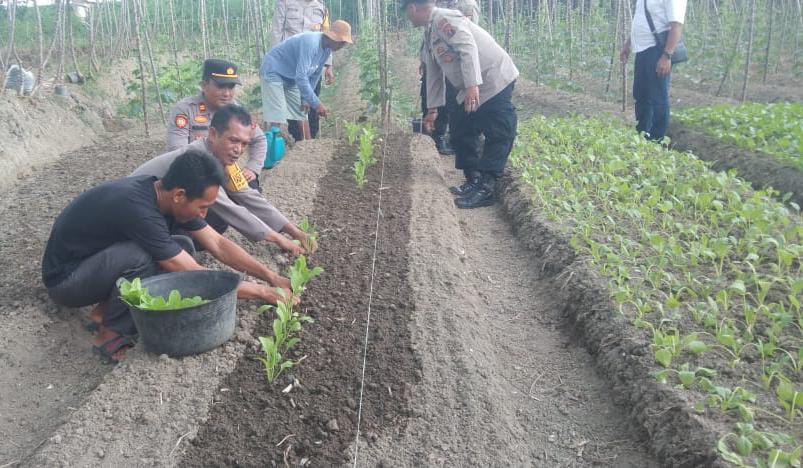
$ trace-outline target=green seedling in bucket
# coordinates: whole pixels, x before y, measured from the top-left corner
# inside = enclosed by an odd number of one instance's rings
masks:
[[[178,310],[197,306],[210,302],[198,296],[183,298],[178,290],[172,290],[169,294],[167,300],[160,296],[153,297],[149,294],[148,289],[142,287],[140,278],[135,278],[133,281],[123,280],[120,285],[120,297],[122,301],[131,306],[146,310]]]

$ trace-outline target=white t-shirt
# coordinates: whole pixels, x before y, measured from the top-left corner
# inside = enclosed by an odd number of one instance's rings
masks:
[[[668,30],[670,22],[684,23],[687,0],[646,0],[656,32],[659,33]],[[631,45],[634,52],[637,53],[647,49],[656,45],[654,37],[649,27],[644,10],[644,4],[645,0],[636,0],[636,7],[631,30]]]

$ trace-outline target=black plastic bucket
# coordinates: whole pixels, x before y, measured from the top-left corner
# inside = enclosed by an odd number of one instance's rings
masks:
[[[193,307],[178,310],[164,311],[143,310],[136,307],[129,307],[139,334],[139,341],[143,343],[147,351],[157,354],[166,354],[170,356],[181,356],[197,354],[216,348],[226,342],[233,334],[236,322],[237,287],[241,280],[240,275],[227,271],[202,270],[167,273],[142,279],[142,287],[147,288],[152,296],[161,296],[167,298],[171,290],[178,290],[183,297],[200,296],[210,302]]]
[[[413,118],[411,119],[412,131],[415,133],[422,133],[422,119],[420,118]]]

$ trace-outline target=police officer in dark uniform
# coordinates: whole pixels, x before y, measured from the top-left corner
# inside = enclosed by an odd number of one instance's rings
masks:
[[[427,112],[423,124],[425,131],[431,131],[438,114],[438,108],[446,104],[445,80],[457,89],[456,104],[451,115],[451,143],[455,151],[456,168],[462,170],[466,177],[466,183],[449,189],[456,196],[455,205],[459,208],[475,208],[495,204],[495,182],[504,169],[516,136],[517,116],[511,100],[513,88],[519,72],[509,55],[500,47],[489,33],[455,10],[436,8],[433,0],[401,0],[401,4],[414,26],[425,28],[425,40],[421,55],[427,74]],[[479,145],[480,134],[486,138],[480,150]]]

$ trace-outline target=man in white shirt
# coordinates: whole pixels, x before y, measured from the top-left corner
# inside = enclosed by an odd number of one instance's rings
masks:
[[[659,142],[665,136],[670,114],[669,89],[671,78],[672,56],[681,38],[686,8],[687,0],[637,0],[630,37],[623,46],[620,57],[623,62],[627,60],[632,48],[636,53],[634,69],[633,92],[637,130],[646,134],[649,139]],[[650,27],[645,10],[645,5],[652,20],[654,31]],[[655,40],[657,35],[664,43]]]

